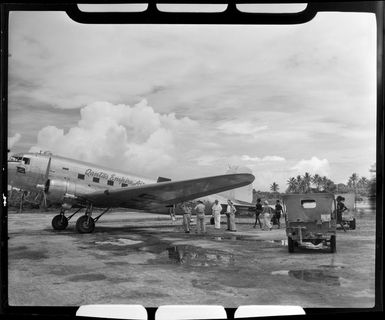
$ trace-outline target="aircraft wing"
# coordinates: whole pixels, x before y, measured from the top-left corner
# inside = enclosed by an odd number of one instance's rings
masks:
[[[253,182],[255,178],[252,174],[243,173],[239,174],[230,174],[180,181],[171,181],[149,184],[145,185],[108,190],[100,190],[87,194],[82,195],[81,198],[91,202],[94,206],[101,207],[123,207],[135,209],[152,209],[169,206],[180,202],[189,200],[247,185]]]

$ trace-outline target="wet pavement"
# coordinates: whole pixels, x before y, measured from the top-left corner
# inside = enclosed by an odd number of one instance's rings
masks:
[[[217,304],[227,307],[255,304],[275,304],[298,305],[305,307],[372,307],[374,303],[375,216],[373,211],[366,209],[357,216],[357,229],[346,232],[337,231],[337,253],[329,253],[329,249],[317,250],[297,248],[293,254],[288,253],[285,228],[266,231],[252,228],[252,218],[237,219],[237,233],[227,232],[223,223],[221,230],[215,230],[212,225],[207,225],[207,235],[196,235],[194,223],[191,234],[183,233],[180,216],[174,223],[168,216],[143,213],[114,212],[104,216],[97,224],[93,234],[77,234],[74,228],[76,217],[65,231],[53,231],[50,225],[55,212],[33,213],[9,213],[9,297],[10,305],[76,306],[80,305],[109,303],[140,304],[150,307],[168,304]]]

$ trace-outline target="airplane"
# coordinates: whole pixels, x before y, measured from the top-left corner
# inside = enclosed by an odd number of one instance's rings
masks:
[[[255,178],[252,174],[248,173],[229,174],[178,181],[172,181],[168,178],[160,177],[156,181],[140,177],[129,173],[108,168],[77,160],[55,155],[49,152],[42,152],[38,153],[22,153],[11,155],[8,160],[8,184],[12,187],[27,191],[40,191],[43,195],[43,202],[61,203],[61,212],[52,219],[52,227],[56,230],[63,230],[67,228],[69,220],[81,210],[85,208],[85,214],[77,219],[76,230],[80,233],[92,233],[95,227],[95,223],[107,212],[112,208],[120,207],[155,212],[160,209],[170,208],[178,203],[229,190],[251,184]],[[93,208],[101,208],[105,210],[97,217],[92,218]],[[66,211],[76,207],[77,210],[69,216],[64,215]]]

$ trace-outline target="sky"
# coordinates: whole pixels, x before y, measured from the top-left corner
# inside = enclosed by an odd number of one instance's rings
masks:
[[[353,172],[370,178],[369,170],[376,160],[376,24],[374,15],[358,13],[320,13],[307,24],[283,26],[209,25],[88,25],[76,23],[63,12],[20,12],[10,14],[9,45],[8,142],[12,152],[49,150],[53,153],[122,170],[151,178],[162,176],[177,180],[221,174],[225,173],[229,166],[249,169],[255,176],[254,189],[268,190],[273,182],[278,183],[281,192],[286,191],[288,178],[307,172],[325,175],[337,183],[345,183]]]

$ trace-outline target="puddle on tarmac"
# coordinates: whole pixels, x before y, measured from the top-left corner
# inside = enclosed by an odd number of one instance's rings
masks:
[[[280,244],[282,246],[287,246],[288,244],[288,243],[287,239],[283,240],[262,240],[265,242],[275,244]]]
[[[95,244],[99,250],[98,252],[109,252],[115,255],[122,256],[132,255],[133,253],[142,254],[146,264],[156,265],[157,264],[177,264],[190,267],[209,267],[214,266],[221,267],[225,267],[234,265],[235,259],[233,255],[219,250],[197,247],[190,245],[182,245],[174,246],[169,242],[159,242],[159,239],[155,238],[147,239],[145,247],[142,242],[137,240],[123,239],[111,240],[95,242]]]
[[[211,239],[219,241],[229,240],[232,241],[256,241],[260,240],[255,238],[255,237],[250,236],[232,235],[227,235],[225,236],[215,236],[211,238]]]
[[[217,250],[213,250],[196,247],[188,245],[182,245],[178,246],[172,246],[167,248],[160,254],[158,258],[148,261],[152,264],[177,264],[192,267],[210,267],[215,266],[219,267],[228,266],[233,266],[235,262],[235,257],[231,254],[227,253]]]
[[[211,238],[212,240],[223,241],[229,240],[232,241],[252,241],[269,243],[274,244],[278,244],[282,246],[287,246],[287,239],[285,240],[265,240],[257,238],[254,236],[253,236],[231,235],[229,236],[215,236]]]
[[[341,269],[346,267],[342,265],[341,265],[320,265],[319,267],[331,269]]]
[[[85,282],[94,281],[98,281],[103,280],[107,278],[104,274],[96,273],[97,274],[93,274],[89,273],[91,274],[85,274],[75,275],[67,278],[66,280],[73,282],[81,282],[81,281]]]
[[[329,286],[341,286],[341,278],[328,272],[324,270],[310,269],[306,270],[282,270],[274,271],[270,274],[275,275],[287,275],[294,278],[308,282],[325,284]]]
[[[13,259],[17,260],[21,259],[36,260],[48,259],[48,256],[45,250],[31,249],[31,251],[28,247],[24,246],[20,246],[13,248],[9,249],[9,260]]]
[[[109,245],[107,244],[118,246],[124,246],[135,245],[143,242],[139,240],[135,240],[120,238],[112,241],[96,241],[95,244],[98,245]]]

